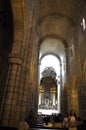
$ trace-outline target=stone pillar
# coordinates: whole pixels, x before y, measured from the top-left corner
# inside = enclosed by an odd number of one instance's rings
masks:
[[[57,94],[58,92],[57,97],[57,101],[58,107],[57,105],[58,109],[58,113],[62,112],[61,111],[61,95],[60,90],[61,92],[60,87],[60,83],[58,83],[58,87]]]
[[[79,115],[82,119],[86,119],[85,113],[86,107],[86,101],[85,103],[86,95],[86,90],[82,87],[84,87],[82,81],[82,77],[78,76],[77,81],[78,94],[79,104]]]
[[[21,113],[22,111],[21,112],[22,98],[22,88],[20,88],[21,77],[22,69],[22,65],[23,57],[20,55],[15,55],[11,54],[13,55],[9,55],[8,59],[9,61],[9,67],[7,79],[3,94],[2,93],[3,97],[2,95],[1,111],[1,117],[0,115],[1,121],[1,125],[4,126],[10,126],[14,127],[17,126],[18,122],[19,122]]]
[[[71,80],[70,75],[69,62],[70,57],[68,56],[70,56],[69,53],[69,48],[65,48],[66,56],[66,78],[67,92],[67,100],[66,98],[67,102],[67,110],[64,110],[70,112],[71,108],[71,91],[70,88],[71,90],[70,82],[70,78]],[[64,105],[65,105],[65,104],[64,103]]]
[[[59,86],[60,84],[59,96],[60,96],[59,101],[59,109],[62,114],[63,109],[62,102],[63,99],[62,98],[63,94],[62,96],[62,64],[60,62],[60,80],[59,84],[60,82]]]
[[[77,84],[76,85],[77,81],[76,83],[77,79],[76,75],[74,75],[72,76],[71,89],[71,109],[75,110],[76,114],[79,115],[79,102],[78,97]]]

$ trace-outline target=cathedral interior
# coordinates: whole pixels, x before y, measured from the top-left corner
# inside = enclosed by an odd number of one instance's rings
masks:
[[[0,0],[0,126],[13,127],[17,127],[20,121],[25,120],[30,110],[34,110],[34,114],[38,114],[38,110],[43,110],[41,109],[50,110],[54,110],[59,113],[63,114],[70,111],[72,108],[78,116],[85,120],[86,120],[86,42],[86,0],[25,0]],[[42,60],[48,56],[52,56],[47,62],[45,68],[41,70]],[[51,60],[56,67],[50,66],[48,64]],[[52,61],[52,59],[54,58],[58,61],[59,65]]]

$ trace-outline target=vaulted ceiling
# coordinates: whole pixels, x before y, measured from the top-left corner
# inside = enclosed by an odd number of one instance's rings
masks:
[[[65,55],[65,48],[67,48],[69,46],[71,38],[74,36],[75,31],[77,27],[78,19],[80,19],[80,13],[82,12],[82,8],[84,8],[85,0],[63,0],[65,1],[57,0],[47,0],[41,1],[43,0],[39,0],[37,1],[39,2],[35,3],[37,7],[35,12],[37,21],[36,26],[37,24],[36,28],[38,32],[38,37],[40,45],[40,53],[39,57],[40,57],[49,53],[51,53],[55,55],[57,55],[57,58],[58,56],[60,60],[62,60],[66,58]]]

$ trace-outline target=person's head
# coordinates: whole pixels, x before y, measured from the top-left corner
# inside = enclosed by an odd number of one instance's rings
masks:
[[[64,116],[64,117],[68,117],[70,115],[66,112]]]
[[[70,115],[71,116],[76,116],[75,112],[73,111],[75,110],[71,110]]]
[[[46,125],[50,122],[50,118],[48,116],[44,118],[44,123],[45,121]]]
[[[29,126],[27,122],[23,121],[21,121],[18,126],[18,130],[28,130],[29,128]]]

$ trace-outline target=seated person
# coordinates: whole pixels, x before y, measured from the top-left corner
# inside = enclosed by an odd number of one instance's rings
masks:
[[[54,121],[53,126],[56,128],[62,128],[62,120],[60,114],[59,114],[54,117]]]
[[[68,128],[69,118],[68,112],[67,114],[66,112],[63,118],[63,127]]]
[[[50,121],[50,118],[48,116],[43,118],[43,122],[42,126],[45,127],[53,127],[53,125]]]
[[[77,130],[76,115],[75,112],[72,110],[71,110],[69,118],[69,130]]]
[[[27,122],[23,121],[22,121],[19,123],[18,130],[29,130],[29,126]]]

